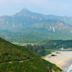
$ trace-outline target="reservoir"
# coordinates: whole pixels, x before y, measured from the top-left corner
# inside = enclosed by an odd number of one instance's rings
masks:
[[[68,68],[67,72],[72,72],[72,65]]]

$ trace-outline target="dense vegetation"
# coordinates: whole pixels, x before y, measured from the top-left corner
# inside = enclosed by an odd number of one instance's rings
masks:
[[[53,71],[57,72],[61,72],[61,69],[60,69],[55,65],[42,59],[38,56],[36,55],[32,52],[26,48],[25,47],[17,46],[8,42],[9,41],[6,41],[0,38],[0,72],[55,72]]]
[[[35,45],[27,44],[25,47],[31,50],[40,56],[44,56],[51,53],[52,51],[53,50],[48,48],[48,46],[46,49],[45,45]]]
[[[37,54],[41,56],[43,56],[49,54],[54,51],[59,50],[63,50],[61,49],[67,50],[65,49],[70,50],[72,50],[72,40],[49,40],[47,41],[43,42],[45,43],[33,45],[29,44],[26,45],[26,49],[27,48],[31,50]]]
[[[43,46],[44,48],[53,49],[62,49],[60,48],[68,49],[72,49],[72,40],[50,40],[46,42]]]

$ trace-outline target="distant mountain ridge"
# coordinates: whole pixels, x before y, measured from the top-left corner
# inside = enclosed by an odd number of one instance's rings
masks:
[[[21,10],[21,11],[17,13],[12,16],[1,16],[0,19],[0,36],[7,39],[8,40],[14,42],[18,42],[22,43],[26,42],[24,43],[35,42],[41,42],[47,40],[72,40],[72,18],[70,17],[64,17],[52,15],[46,15],[38,13],[32,12],[31,11],[27,9],[25,9]]]

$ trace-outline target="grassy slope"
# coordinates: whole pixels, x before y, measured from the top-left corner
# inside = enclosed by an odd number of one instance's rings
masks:
[[[35,54],[28,50],[24,47],[14,45],[0,38],[0,72],[54,72],[51,70],[55,70],[55,72],[61,72],[61,70],[59,68],[52,64],[43,60],[39,57],[35,55]]]

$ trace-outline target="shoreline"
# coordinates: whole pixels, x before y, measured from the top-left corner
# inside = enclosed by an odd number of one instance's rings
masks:
[[[72,63],[72,51],[59,51],[58,55],[56,52],[55,56],[51,56],[51,54],[47,55],[43,57],[41,57],[47,61],[49,61],[54,64],[55,64],[65,72],[66,72],[70,65],[71,67]]]
[[[69,68],[72,64],[72,57],[71,59],[67,61],[65,65],[62,66],[62,68],[64,72],[68,71]]]

